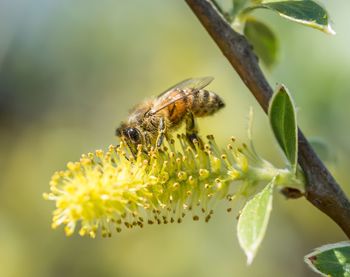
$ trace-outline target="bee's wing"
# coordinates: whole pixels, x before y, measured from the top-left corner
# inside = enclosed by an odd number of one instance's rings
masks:
[[[150,113],[153,114],[178,101],[190,95],[190,94],[202,89],[212,82],[214,78],[212,77],[203,77],[201,78],[192,78],[184,80],[168,89],[159,95],[156,100],[156,103],[151,110]],[[185,89],[190,89],[189,93],[185,94],[186,95],[180,94],[175,94],[174,96],[173,92],[178,90],[180,91]]]
[[[205,77],[197,78],[192,78],[186,79],[169,88],[159,95],[158,98],[159,98],[169,92],[178,89],[183,89],[187,88],[195,90],[199,90],[202,89],[211,83],[214,79],[213,77],[209,76]]]

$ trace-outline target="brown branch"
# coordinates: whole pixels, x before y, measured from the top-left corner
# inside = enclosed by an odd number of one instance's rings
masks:
[[[269,103],[273,90],[267,81],[258,64],[258,60],[251,46],[244,36],[234,31],[231,27],[209,0],[185,0],[199,20],[236,71],[251,92],[255,97],[265,112],[267,112]],[[342,190],[333,177],[315,153],[299,128],[298,138],[299,140],[299,156],[298,161],[305,174],[307,179],[306,192],[306,197],[313,205],[326,214],[338,224],[350,239],[350,203]]]

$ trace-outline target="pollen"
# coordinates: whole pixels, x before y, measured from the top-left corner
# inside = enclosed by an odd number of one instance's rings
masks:
[[[110,237],[114,231],[118,233],[125,229],[142,228],[147,224],[169,224],[182,222],[186,214],[190,213],[193,220],[197,222],[201,218],[207,223],[212,216],[214,206],[219,198],[229,202],[233,195],[229,193],[231,184],[236,180],[240,180],[246,176],[249,169],[249,162],[243,150],[233,146],[233,140],[227,149],[221,150],[216,144],[213,136],[208,136],[203,148],[189,143],[184,135],[179,135],[176,141],[172,140],[167,141],[168,146],[161,149],[152,149],[147,153],[139,146],[137,154],[133,155],[123,143],[116,147],[111,145],[107,151],[98,150],[94,153],[89,153],[81,157],[80,162],[68,162],[66,170],[55,172],[50,180],[50,192],[44,194],[44,199],[56,202],[52,220],[52,229],[63,225],[65,233],[68,237],[75,232],[82,236],[95,237],[99,234],[104,237]]]

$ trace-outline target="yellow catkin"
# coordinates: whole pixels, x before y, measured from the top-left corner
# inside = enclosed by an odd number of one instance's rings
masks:
[[[212,136],[208,136],[208,140],[203,149],[198,147],[192,148],[183,136],[178,136],[177,141],[170,140],[167,146],[160,150],[153,149],[145,153],[140,146],[135,157],[131,154],[126,146],[121,143],[118,147],[110,146],[106,152],[100,150],[82,156],[79,162],[68,162],[66,170],[54,173],[50,182],[50,192],[43,195],[45,199],[55,202],[56,208],[53,213],[52,229],[64,224],[66,236],[72,235],[78,228],[78,233],[82,236],[86,235],[94,238],[99,233],[104,237],[110,237],[113,231],[119,232],[123,229],[138,227],[142,228],[146,224],[165,224],[177,222],[182,222],[182,218],[191,210],[192,217],[196,222],[201,216],[207,223],[212,215],[212,207],[217,199],[232,199],[228,189],[233,181],[244,179],[249,169],[249,161],[244,152],[232,146],[233,141],[225,151],[218,148]]]

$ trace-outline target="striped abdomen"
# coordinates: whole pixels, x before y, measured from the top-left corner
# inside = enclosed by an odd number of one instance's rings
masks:
[[[225,106],[223,100],[216,94],[212,92],[205,90],[192,91],[178,90],[175,91],[172,91],[163,96],[170,101],[173,99],[180,98],[159,111],[159,113],[169,120],[172,126],[177,126],[186,116],[188,112],[192,112],[195,117],[201,117],[208,116],[213,114],[217,111]],[[161,106],[163,102],[162,99],[157,103],[156,103],[155,107]]]
[[[213,114],[217,111],[225,106],[225,105],[222,99],[218,95],[213,92],[206,90],[200,90],[193,93],[191,99],[192,100],[189,104],[189,108],[196,117],[201,117],[208,116]]]

